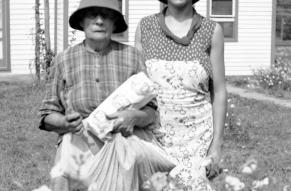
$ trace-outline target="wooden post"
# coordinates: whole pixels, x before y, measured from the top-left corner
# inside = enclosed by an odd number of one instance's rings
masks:
[[[45,78],[47,78],[47,76],[49,73],[49,69],[51,64],[52,58],[51,42],[50,39],[50,19],[49,4],[49,0],[44,0],[44,26],[45,26],[44,30],[45,36],[45,69]]]
[[[40,14],[39,10],[40,4],[39,0],[35,0],[35,64],[35,69],[37,80],[40,80],[40,35],[39,33],[41,29],[40,28]]]

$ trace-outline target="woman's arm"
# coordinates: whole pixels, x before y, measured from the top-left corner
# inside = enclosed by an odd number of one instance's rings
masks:
[[[142,109],[128,109],[123,111],[119,111],[110,115],[106,115],[109,120],[115,119],[115,121],[113,129],[117,132],[121,132],[123,136],[127,137],[133,134],[134,127],[142,128],[146,126],[155,122],[157,117],[157,111],[149,106],[146,106]]]
[[[138,23],[135,34],[135,48],[141,52],[142,54],[143,50],[141,40],[141,32],[140,23]]]
[[[82,117],[79,113],[75,112],[70,114],[65,115],[61,113],[55,112],[53,112],[45,117],[43,122],[44,128],[48,131],[53,131],[59,134],[64,134],[70,132],[74,133],[80,131],[82,127]]]
[[[216,164],[220,161],[221,149],[223,141],[223,135],[225,120],[227,98],[225,78],[224,54],[224,39],[223,32],[221,26],[217,24],[214,32],[211,46],[210,59],[212,64],[213,72],[213,88],[212,92],[213,102],[213,114],[214,136],[208,152],[208,156],[212,157],[212,158]]]
[[[63,95],[64,85],[63,79],[64,71],[62,63],[61,65],[63,56],[61,52],[55,58],[50,69],[50,74],[46,84],[46,93],[45,97],[42,102],[42,104],[39,110],[41,118],[39,126],[40,129],[48,131],[53,131],[59,134],[63,134],[69,132],[76,132],[80,130],[82,121],[82,118],[80,114],[76,112],[70,112],[70,114],[63,114],[68,112],[69,106],[65,107],[63,106],[67,104],[64,93]]]

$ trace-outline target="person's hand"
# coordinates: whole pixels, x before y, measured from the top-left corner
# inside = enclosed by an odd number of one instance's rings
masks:
[[[219,148],[215,148],[217,149],[210,148],[208,155],[205,160],[206,161],[207,161],[205,165],[206,171],[206,175],[209,180],[211,180],[213,179],[221,173],[221,168],[219,166],[221,149]]]
[[[128,110],[126,110],[117,112],[106,116],[108,120],[114,120],[113,133],[115,133],[119,132],[125,137],[131,136],[133,134],[134,126],[136,125],[137,119],[136,114],[135,116],[136,110],[132,109]]]
[[[77,133],[81,131],[83,127],[82,121],[82,117],[79,112],[74,112],[70,114],[66,114],[63,119],[63,125],[64,129],[68,132],[75,133]]]

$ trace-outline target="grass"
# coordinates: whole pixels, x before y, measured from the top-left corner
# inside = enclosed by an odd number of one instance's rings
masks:
[[[291,122],[291,109],[284,108],[270,103],[247,99],[232,95],[231,96],[232,104],[236,107],[232,109],[236,119],[241,122],[240,126],[235,125],[232,129],[226,127],[225,134],[225,138],[223,158],[222,166],[229,171],[227,174],[231,174],[243,178],[240,172],[240,168],[249,157],[254,158],[258,160],[260,169],[261,172],[254,179],[261,179],[264,177],[268,177],[272,179],[272,184],[269,188],[262,189],[265,191],[282,190],[285,185],[291,185],[291,130],[290,126]],[[221,180],[218,178],[216,185]]]
[[[291,87],[287,88],[290,90],[285,90],[278,88],[269,89],[265,89],[257,85],[253,85],[255,84],[255,80],[253,76],[227,76],[226,79],[228,84],[238,87],[246,89],[267,95],[277,98],[287,100],[291,99]],[[291,85],[291,79],[289,84]]]
[[[54,145],[56,138],[54,134],[42,132],[38,128],[37,110],[43,96],[43,88],[38,88],[29,84],[22,84],[15,82],[11,83],[3,81],[0,84],[0,115],[1,119],[0,126],[0,168],[0,191],[16,191],[24,190],[26,191],[48,182],[48,173],[51,168],[54,156]]]
[[[37,111],[44,94],[42,87],[34,86],[28,83],[12,82],[1,82],[0,84],[0,115],[1,119],[0,126],[0,191],[24,191],[31,190],[49,182],[49,171],[52,166],[55,153],[54,145],[56,140],[56,134],[46,132],[38,130],[38,122]],[[261,176],[265,176],[272,177],[273,185],[274,190],[282,190],[284,185],[291,184],[291,131],[290,127],[291,121],[291,109],[282,108],[274,105],[253,100],[244,99],[236,96],[232,96],[232,101],[235,106],[233,112],[238,120],[240,118],[241,124],[231,129],[226,129],[222,166],[229,171],[224,173],[214,180],[214,184],[219,184],[221,178],[227,174],[231,174],[239,176],[239,168],[245,161],[248,157],[253,156],[260,160],[264,170]]]

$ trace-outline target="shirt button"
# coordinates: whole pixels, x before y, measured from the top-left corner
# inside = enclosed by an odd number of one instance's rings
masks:
[[[100,80],[99,79],[99,78],[96,78],[95,80],[98,84]]]

